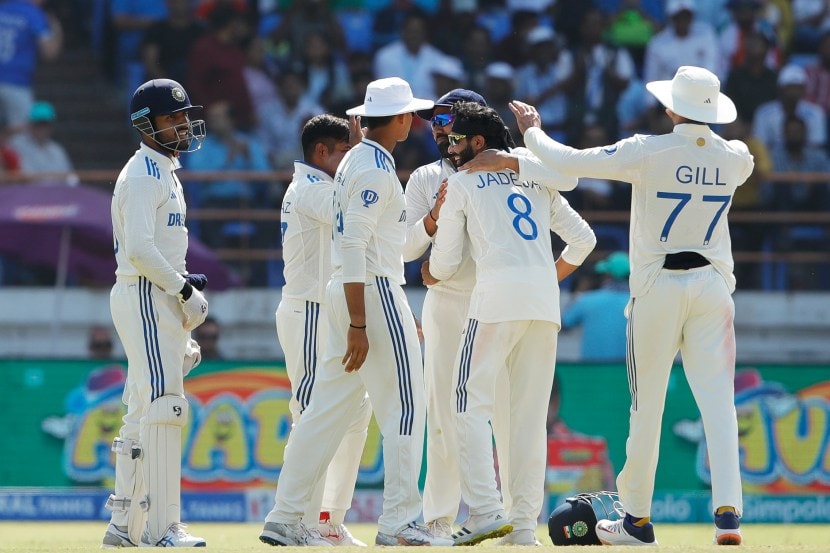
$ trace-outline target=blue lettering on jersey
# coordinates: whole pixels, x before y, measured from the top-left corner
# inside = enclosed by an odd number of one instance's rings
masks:
[[[168,218],[167,227],[178,227],[185,226],[184,216],[180,213],[169,213]]]
[[[145,156],[145,162],[147,170],[149,176],[152,176],[159,180],[160,180],[160,172],[158,166],[155,161],[151,160],[150,158]]]
[[[495,173],[487,172],[489,173],[479,174],[478,177],[480,182],[476,187],[480,189],[493,185],[514,185],[518,183],[518,178],[516,173],[495,172]]]
[[[290,209],[291,201],[287,201],[283,202],[282,207],[281,209],[282,213],[291,213]]]
[[[322,179],[319,177],[315,175],[307,174],[306,176],[309,181],[313,183],[316,182],[320,182]]]
[[[399,222],[405,222],[406,220],[406,210],[403,210],[401,215],[399,219]]]
[[[361,199],[363,202],[363,207],[370,207],[368,206],[377,202],[379,197],[377,193],[369,189],[367,189],[361,192]]]
[[[719,180],[719,168],[715,167],[713,172],[712,168],[700,167],[692,167],[685,165],[681,165],[676,170],[675,176],[677,181],[682,184],[717,185],[727,185]],[[714,180],[706,180],[714,176]]]

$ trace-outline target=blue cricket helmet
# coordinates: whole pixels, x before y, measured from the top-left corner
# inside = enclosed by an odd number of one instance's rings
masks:
[[[192,104],[187,93],[182,85],[172,79],[154,79],[144,83],[136,89],[130,103],[130,117],[132,126],[140,132],[149,136],[160,145],[172,151],[195,151],[200,147],[205,135],[204,120],[196,120],[188,123],[188,138],[161,143],[156,138],[157,134],[168,129],[155,129],[153,122],[154,116],[167,115],[196,108],[203,106]]]

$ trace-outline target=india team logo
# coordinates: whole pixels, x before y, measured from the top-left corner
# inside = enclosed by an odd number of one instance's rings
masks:
[[[576,521],[572,527],[572,531],[573,535],[577,537],[581,537],[585,536],[588,532],[588,525],[583,521]]]
[[[174,87],[171,92],[172,96],[176,101],[180,102],[184,102],[185,100],[185,95],[184,90],[178,87]]]
[[[369,189],[365,189],[361,194],[361,198],[363,202],[363,206],[366,207],[377,202],[379,197],[377,193]]]

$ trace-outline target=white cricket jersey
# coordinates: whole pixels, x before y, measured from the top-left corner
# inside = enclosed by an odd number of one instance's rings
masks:
[[[697,252],[704,256],[725,279],[731,292],[736,288],[727,215],[734,192],[750,175],[754,166],[753,158],[744,143],[737,140],[725,141],[705,125],[681,124],[675,126],[672,133],[655,136],[636,135],[609,146],[578,150],[561,144],[548,137],[539,129],[529,129],[525,134],[525,143],[541,160],[566,174],[622,181],[632,183],[630,232],[631,290],[632,298],[646,293],[663,266],[666,254],[687,251]]]
[[[406,236],[406,204],[401,183],[397,176],[394,161],[390,153],[378,143],[364,138],[360,144],[348,151],[339,165],[334,182],[333,242],[332,249],[333,274],[344,282],[370,282],[373,276],[387,277],[391,282],[401,285],[405,283],[403,272],[403,252]]]
[[[177,294],[185,284],[186,265],[185,260],[188,244],[188,232],[185,225],[186,205],[181,184],[174,172],[182,166],[176,157],[171,158],[142,144],[120,172],[115,185],[111,207],[115,254],[117,265],[116,276],[144,276],[169,294]]]
[[[293,178],[283,198],[281,212],[281,226],[285,284],[282,289],[282,297],[305,300],[320,303],[324,302],[326,286],[332,274],[331,256],[333,198],[333,183],[331,177],[321,169],[300,161],[295,161]]]
[[[593,249],[596,241],[593,231],[558,192],[531,181],[520,181],[516,172],[507,170],[495,172],[462,172],[450,177],[446,199],[442,208],[430,261],[430,273],[439,280],[451,278],[462,262],[464,242],[469,239],[471,254],[476,266],[476,280],[471,299],[469,318],[488,323],[519,320],[545,320],[560,324],[559,289],[549,230],[555,231],[568,244],[561,256],[569,263],[579,266]]]

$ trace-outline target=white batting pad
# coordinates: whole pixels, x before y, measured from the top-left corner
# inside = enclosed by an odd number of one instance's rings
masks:
[[[159,540],[171,524],[180,522],[181,501],[180,497],[181,463],[181,431],[188,418],[188,402],[184,397],[169,395],[159,397],[150,404],[146,418],[146,428],[143,428],[142,461],[143,472],[148,498],[148,511],[147,515],[149,535],[152,539]]]
[[[145,524],[145,514],[140,504],[145,492],[143,484],[144,480],[140,465],[141,448],[138,441],[127,438],[115,437],[111,450],[116,453],[115,480],[114,494],[110,495],[105,506],[113,512],[111,520],[116,526],[127,526],[131,542],[138,543]]]

